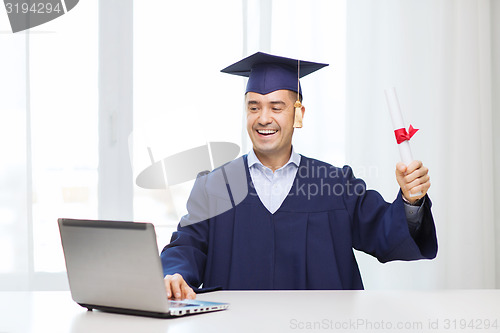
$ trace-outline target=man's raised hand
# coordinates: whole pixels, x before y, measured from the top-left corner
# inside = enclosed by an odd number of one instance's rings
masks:
[[[414,203],[420,199],[425,196],[430,186],[430,178],[428,174],[429,169],[422,165],[424,164],[420,161],[415,160],[407,166],[401,162],[397,163],[396,168],[396,178],[404,196],[410,203]],[[419,196],[410,196],[410,194],[414,195],[420,192]]]

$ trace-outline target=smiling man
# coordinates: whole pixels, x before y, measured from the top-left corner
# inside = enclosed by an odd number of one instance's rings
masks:
[[[223,72],[249,77],[245,94],[248,133],[254,148],[247,154],[221,168],[223,176],[218,170],[197,179],[188,203],[188,214],[182,218],[177,230],[161,254],[167,292],[171,299],[195,298],[195,293],[218,289],[237,290],[302,289],[364,289],[352,248],[374,255],[379,261],[433,259],[438,251],[430,200],[426,194],[430,186],[428,171],[420,161],[414,161],[407,166],[401,163],[396,164],[396,179],[401,189],[393,203],[386,203],[378,192],[366,189],[365,183],[360,179],[355,178],[349,165],[339,168],[296,153],[292,146],[292,138],[297,122],[305,113],[305,108],[295,100],[301,99],[302,93],[298,79],[327,65],[257,53],[226,68]],[[248,194],[241,200],[235,201],[235,187],[228,181],[237,165],[243,165],[245,170],[240,174]],[[218,177],[225,180],[223,193],[213,188]],[[228,209],[216,210],[227,205]]]

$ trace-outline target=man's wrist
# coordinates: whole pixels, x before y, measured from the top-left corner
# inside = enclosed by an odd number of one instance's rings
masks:
[[[411,202],[403,195],[402,194],[402,198],[405,203],[410,205],[413,206],[421,206],[422,202],[423,204],[424,198],[424,197],[421,198],[412,203],[413,202]]]

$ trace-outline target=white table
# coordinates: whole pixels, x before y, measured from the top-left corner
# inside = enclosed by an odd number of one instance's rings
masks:
[[[500,290],[443,290],[441,291],[270,291],[266,292],[248,291],[222,291],[208,294],[198,295],[199,299],[232,303],[226,311],[201,314],[172,319],[159,319],[106,313],[98,311],[89,312],[72,301],[69,292],[0,292],[0,333],[57,332],[121,332],[258,332],[337,332],[500,332]],[[491,326],[496,319],[496,328]]]

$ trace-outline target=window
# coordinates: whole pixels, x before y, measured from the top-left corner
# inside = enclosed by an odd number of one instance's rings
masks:
[[[11,34],[7,18],[1,17],[1,31],[10,31],[0,35],[1,50],[9,50],[1,55],[2,71],[1,89],[4,93],[0,107],[1,140],[6,144],[1,165],[0,194],[0,214],[2,263],[0,273],[5,280],[2,289],[24,289],[42,284],[50,288],[45,279],[48,273],[58,273],[58,281],[63,280],[65,268],[57,224],[57,217],[97,218],[97,165],[98,161],[97,112],[97,3],[93,1],[83,1],[73,10],[54,20],[25,32]],[[56,283],[55,288],[62,288]]]
[[[65,270],[56,220],[60,217],[87,218],[97,218],[97,168],[98,164],[97,103],[97,6],[94,1],[78,3],[76,8],[58,19],[31,30],[29,48],[32,162],[33,188],[33,232],[34,268],[35,272],[59,272]]]
[[[242,2],[230,0],[211,2],[193,0],[172,2],[159,1],[135,1],[134,6],[134,119],[133,148],[134,178],[151,164],[151,156],[156,161],[188,149],[204,145],[208,142],[221,141],[233,142],[241,146],[242,118],[242,98],[243,81],[218,72],[217,68],[221,69],[242,57]],[[194,180],[164,189],[144,189],[134,185],[134,220],[155,222],[160,248],[167,244],[181,216],[186,213],[186,202]],[[214,6],[224,9],[214,10]]]

